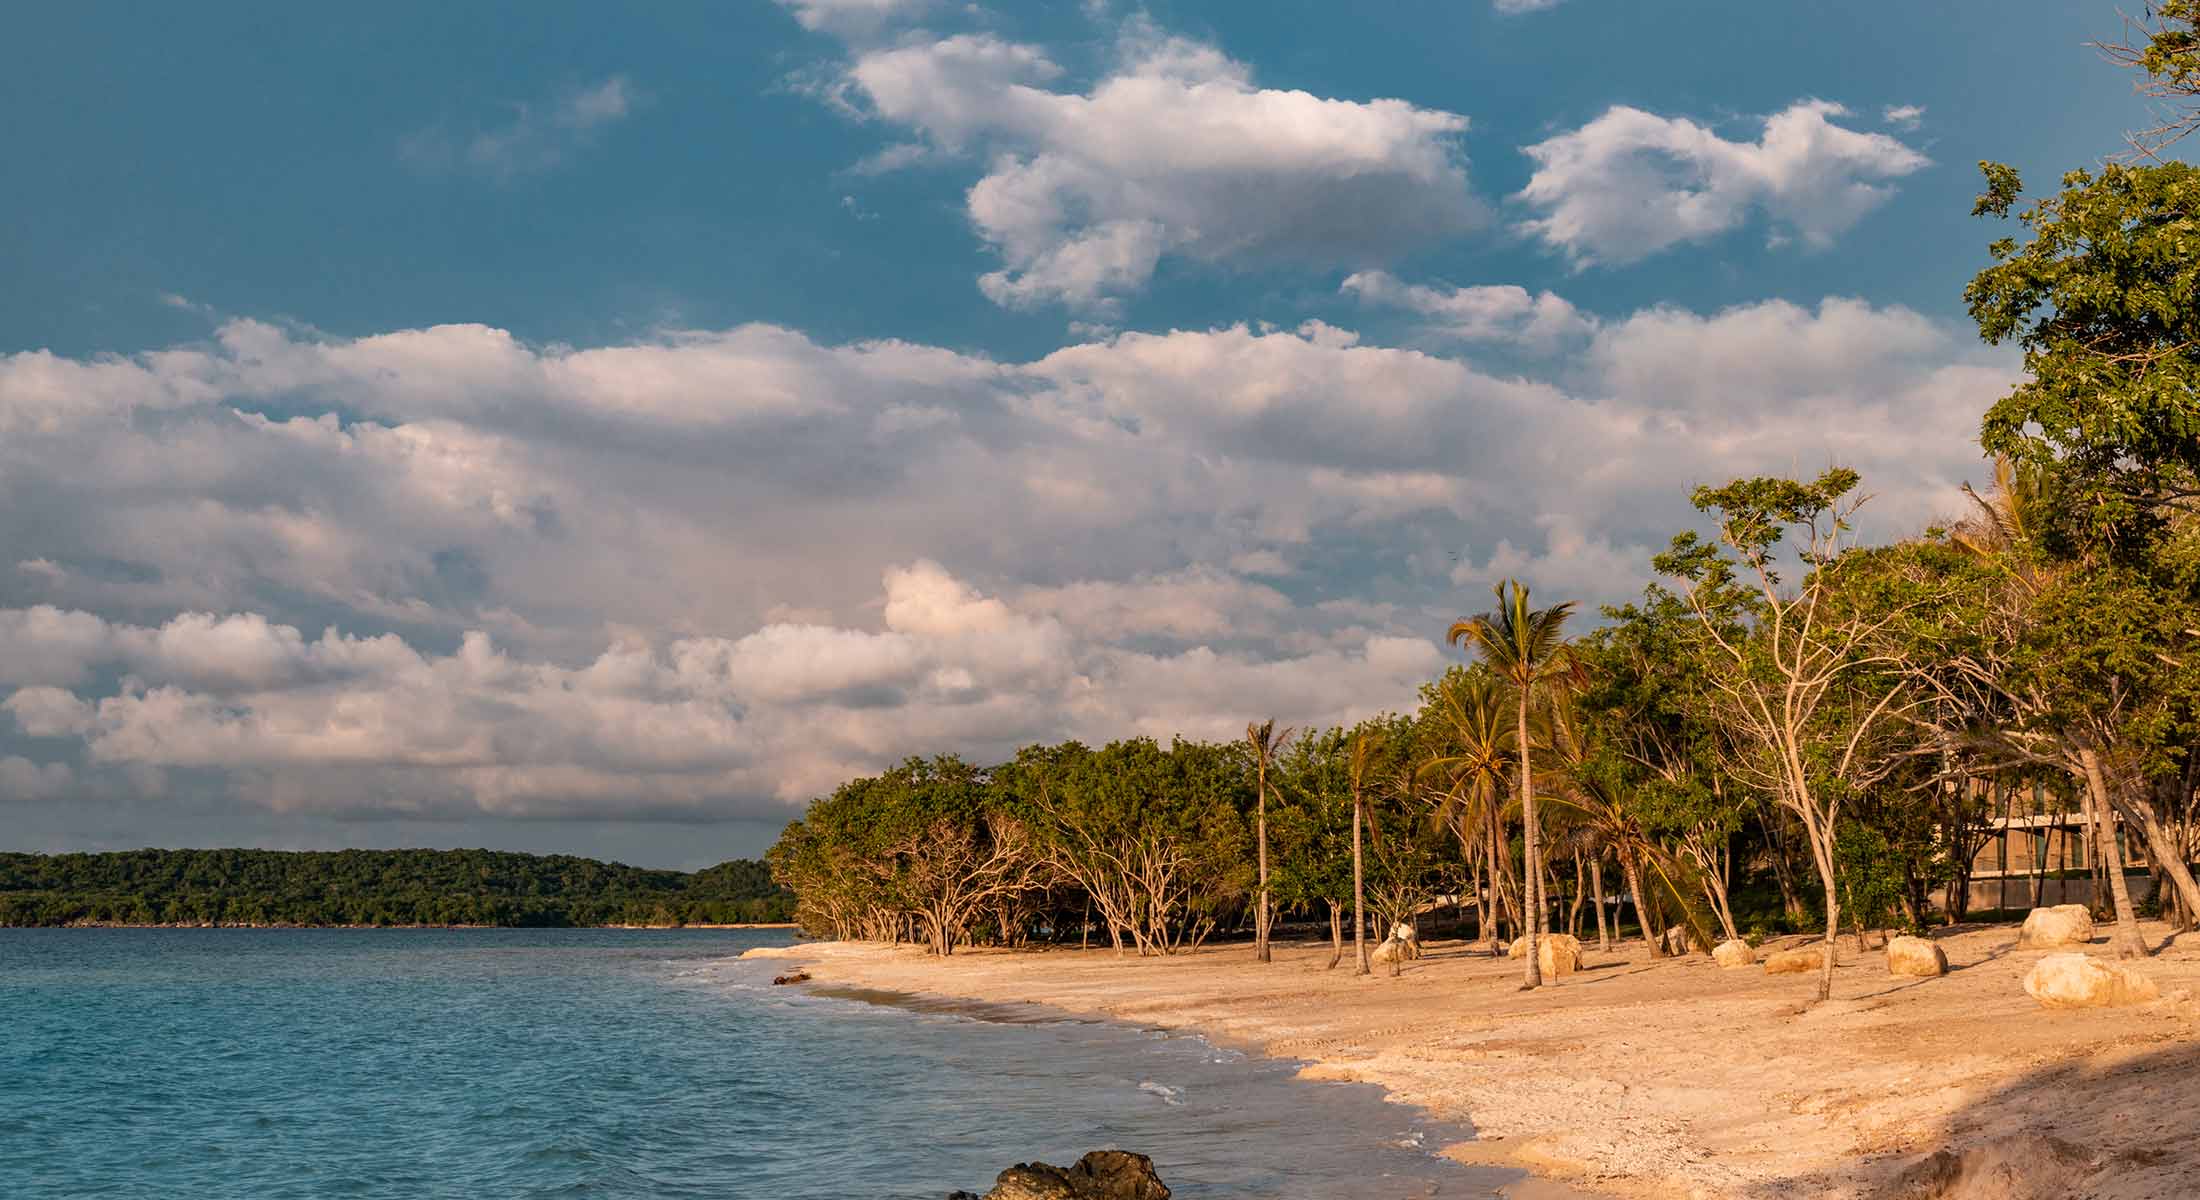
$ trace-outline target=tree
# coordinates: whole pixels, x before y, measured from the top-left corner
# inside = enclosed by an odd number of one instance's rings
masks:
[[[1495,586],[1496,610],[1455,622],[1446,633],[1448,643],[1470,642],[1485,661],[1514,691],[1516,706],[1516,752],[1519,769],[1517,794],[1522,811],[1526,905],[1525,989],[1540,987],[1539,941],[1545,919],[1533,781],[1530,724],[1532,710],[1541,691],[1573,668],[1563,641],[1563,627],[1574,605],[1570,601],[1539,610],[1531,608],[1528,587],[1510,579]]]
[[[2200,227],[2200,167],[2172,162],[2140,167],[2111,164],[2096,174],[2077,170],[2064,177],[2062,190],[2017,215],[2032,237],[1998,239],[1989,247],[1994,264],[1979,272],[1964,291],[1970,313],[1989,344],[2015,341],[2023,351],[2024,378],[1984,415],[1980,441],[1989,453],[2008,455],[2018,467],[2050,467],[2067,534],[2078,542],[2132,550],[2162,534],[2168,510],[2189,510],[2200,493]],[[1982,162],[1988,183],[1973,212],[2006,218],[2019,198],[2021,179],[2007,166]]]
[[[2147,6],[2147,20],[2128,20],[2126,41],[2095,44],[2110,61],[2148,76],[2134,85],[2141,94],[2160,102],[2163,110],[2155,127],[2126,136],[2137,156],[2155,160],[2159,154],[2200,126],[2200,0],[2156,0]],[[2132,32],[2142,36],[2136,41],[2128,36]]]
[[[1317,733],[1310,731],[1290,744],[1278,765],[1282,781],[1279,791],[1287,800],[1278,815],[1279,853],[1275,880],[1281,904],[1293,907],[1325,905],[1329,919],[1333,952],[1326,969],[1334,969],[1343,960],[1342,915],[1352,893],[1350,835],[1354,820],[1350,790],[1349,733],[1339,727]]]
[[[1454,667],[1424,691],[1424,721],[1434,751],[1421,768],[1424,774],[1438,779],[1444,791],[1439,819],[1454,831],[1466,859],[1486,865],[1486,895],[1476,889],[1478,939],[1493,942],[1501,936],[1496,911],[1501,903],[1509,907],[1510,897],[1505,894],[1503,815],[1500,801],[1509,764],[1515,761],[1516,728],[1498,680],[1485,669],[1476,670]]]
[[[1721,658],[1725,669],[1711,674],[1706,711],[1725,728],[1723,763],[1734,776],[1774,797],[1801,822],[1822,887],[1826,928],[1816,999],[1829,999],[1840,910],[1836,837],[1847,800],[1891,772],[1898,761],[1889,747],[1908,711],[1909,694],[1893,658],[1873,651],[1881,629],[1931,600],[1927,597],[1884,594],[1862,597],[1842,590],[1846,568],[1855,561],[1848,520],[1863,499],[1852,495],[1859,480],[1854,471],[1836,468],[1807,483],[1765,476],[1696,490],[1695,508],[1716,516],[1718,543],[1684,532],[1653,563],[1660,573],[1680,580],[1707,650]],[[1777,550],[1788,541],[1803,575],[1792,587],[1784,581]]]
[[[2113,813],[2137,826],[2188,914],[2200,908],[2182,837],[2173,835],[2151,794],[2179,777],[2194,749],[2189,731],[2200,683],[2200,632],[2188,615],[2200,604],[2200,574],[2192,570],[2196,502],[2200,496],[2200,174],[2191,164],[2167,162],[2068,174],[2060,194],[2040,200],[2018,216],[2030,239],[2001,238],[1965,295],[1984,338],[2020,344],[2027,376],[1988,412],[1981,444],[2010,458],[2005,486],[1974,523],[2005,574],[1993,609],[2005,622],[2007,653],[1983,649],[1965,662],[1975,686],[1990,686],[2016,711],[2015,729],[2035,754],[2077,778],[2082,803],[2104,854],[2114,854]],[[2191,3],[2166,3],[2147,49],[2132,61],[2177,95],[2192,96],[2199,80]],[[2008,167],[1983,163],[1988,185],[1973,212],[2007,218],[2019,198],[2021,179]],[[2119,940],[2128,952],[2137,942],[2121,914]],[[2122,887],[2121,871],[2110,869],[2111,892]]]
[[[1287,728],[1278,734],[1273,718],[1259,723],[1247,723],[1246,742],[1253,759],[1256,776],[1256,833],[1258,860],[1258,894],[1256,902],[1256,958],[1262,962],[1271,962],[1270,929],[1273,914],[1269,877],[1267,802],[1270,793],[1269,772],[1278,750],[1291,740],[1292,731]]]

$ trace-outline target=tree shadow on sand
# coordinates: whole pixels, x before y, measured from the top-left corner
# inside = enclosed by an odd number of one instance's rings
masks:
[[[1937,1130],[1937,1150],[1859,1158],[1844,1179],[1815,1174],[1768,1182],[1747,1194],[1764,1199],[1840,1194],[1879,1200],[2163,1200],[2200,1195],[2200,1048],[2200,1043],[2181,1041],[2158,1049],[2107,1052],[2038,1069],[1956,1111]],[[2134,1023],[2134,1032],[2158,1024]]]

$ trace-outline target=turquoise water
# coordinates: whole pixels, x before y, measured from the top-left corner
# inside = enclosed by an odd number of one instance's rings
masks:
[[[1101,1023],[1038,1019],[1035,1011],[880,1004],[769,987],[772,960],[732,961],[743,948],[788,940],[773,931],[276,930],[0,930],[0,1197],[261,1198],[297,1197],[924,1198],[983,1184],[1012,1160],[1065,1160],[1108,1144],[1152,1154],[1180,1197],[1341,1199],[1487,1195],[1494,1180],[1433,1158],[1421,1148],[1446,1136],[1365,1087],[1295,1081],[1288,1066],[1221,1050],[1199,1039]]]

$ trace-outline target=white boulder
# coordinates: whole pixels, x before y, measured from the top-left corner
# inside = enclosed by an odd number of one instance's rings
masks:
[[[1777,952],[1766,957],[1763,961],[1766,974],[1808,973],[1817,971],[1822,967],[1823,944],[1814,944],[1803,947]]]
[[[1898,936],[1887,940],[1886,959],[1889,972],[1894,975],[1925,977],[1936,977],[1944,975],[1948,969],[1945,953],[1938,944],[1927,939],[1913,936]]]
[[[1378,963],[1418,960],[1422,954],[1416,930],[1409,923],[1399,923],[1389,936],[1372,952],[1371,961]]]
[[[2096,936],[2091,910],[2085,905],[2066,904],[2032,909],[2023,924],[2019,939],[2019,948],[2051,948],[2089,943]]]
[[[1540,935],[1538,957],[1542,973],[1546,976],[1561,976],[1581,970],[1582,962],[1581,942],[1570,935],[1554,933]],[[1514,940],[1509,950],[1509,957],[1517,959],[1525,958],[1526,938]]]
[[[1712,956],[1719,967],[1726,969],[1738,968],[1753,965],[1756,961],[1754,951],[1746,942],[1738,940],[1730,940],[1722,943],[1713,949]]]
[[[2063,953],[2043,957],[2023,976],[2022,988],[2045,1008],[2109,1007],[2142,1004],[2159,998],[2159,988],[2152,980],[2128,966],[2079,953]]]

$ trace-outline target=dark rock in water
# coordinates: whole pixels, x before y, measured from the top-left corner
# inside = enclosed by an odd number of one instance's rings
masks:
[[[780,985],[798,984],[807,982],[812,978],[808,972],[798,971],[791,974],[777,976],[773,978],[772,982],[775,986]]]
[[[1148,1156],[1112,1150],[1088,1152],[1071,1168],[1060,1168],[1037,1162],[1013,1166],[1000,1174],[993,1189],[981,1197],[969,1192],[954,1192],[947,1200],[1170,1200],[1171,1190],[1159,1180]]]

